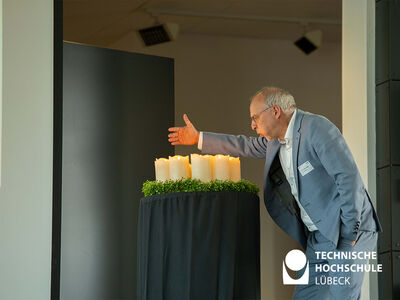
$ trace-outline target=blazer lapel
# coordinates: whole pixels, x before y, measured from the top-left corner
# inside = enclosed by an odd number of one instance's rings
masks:
[[[301,136],[300,130],[301,126],[302,119],[304,115],[303,111],[299,109],[297,109],[296,118],[294,125],[293,132],[292,156],[293,168],[293,172],[295,179],[298,195],[299,200],[300,198],[300,191],[298,181],[298,169],[297,171],[298,165],[298,155],[299,143]]]

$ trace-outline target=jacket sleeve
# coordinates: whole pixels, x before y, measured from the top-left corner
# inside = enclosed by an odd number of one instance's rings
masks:
[[[268,142],[266,138],[262,137],[248,137],[241,135],[236,136],[234,135],[220,134],[208,132],[203,132],[202,153],[207,154],[222,154],[234,156],[248,157],[259,158],[265,158],[267,146]]]
[[[312,123],[311,136],[313,147],[317,154],[323,166],[334,181],[340,194],[341,208],[341,223],[340,234],[341,238],[347,239],[352,241],[356,241],[358,236],[358,229],[360,222],[362,209],[363,197],[365,197],[365,191],[363,182],[353,157],[350,150],[338,128],[326,118],[320,116]]]

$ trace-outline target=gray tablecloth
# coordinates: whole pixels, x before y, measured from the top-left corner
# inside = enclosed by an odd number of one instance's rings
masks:
[[[199,192],[177,193],[158,195],[142,198],[140,202],[138,230],[138,300],[203,300],[260,299],[259,212],[259,197],[253,194],[242,192]]]

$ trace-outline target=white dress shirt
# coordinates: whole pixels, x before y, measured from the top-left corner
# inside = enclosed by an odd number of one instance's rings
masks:
[[[318,229],[312,221],[300,203],[298,199],[298,191],[297,189],[293,171],[292,154],[292,148],[294,124],[297,112],[297,108],[293,114],[286,130],[284,141],[278,140],[282,144],[280,149],[279,156],[282,168],[291,188],[291,192],[295,199],[300,209],[301,217],[302,221],[307,227],[309,231],[314,231]],[[200,132],[199,137],[198,145],[198,149],[201,150],[202,148],[203,136],[203,132]]]

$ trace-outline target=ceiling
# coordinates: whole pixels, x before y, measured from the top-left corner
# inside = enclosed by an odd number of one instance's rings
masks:
[[[88,44],[106,46],[112,44],[131,32],[154,25],[156,21],[178,23],[180,27],[180,33],[188,33],[245,37],[251,38],[295,40],[301,36],[306,25],[308,30],[319,29],[323,30],[323,42],[332,42],[339,43],[341,39],[341,28],[342,0],[196,0],[144,0],[64,0],[64,40]]]

